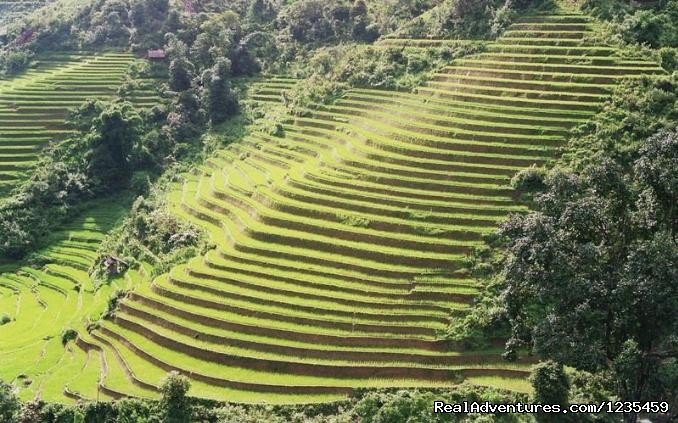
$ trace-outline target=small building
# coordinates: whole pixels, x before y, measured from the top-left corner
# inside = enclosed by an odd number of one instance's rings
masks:
[[[149,60],[164,60],[166,57],[166,53],[164,49],[156,49],[154,50],[148,50],[147,53],[146,58]]]

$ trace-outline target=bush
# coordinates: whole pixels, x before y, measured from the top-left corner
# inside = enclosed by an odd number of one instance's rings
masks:
[[[678,70],[678,48],[670,48],[666,47],[659,50],[660,62],[661,66],[667,71],[671,73]]]
[[[26,69],[28,66],[32,57],[30,53],[24,50],[18,50],[14,51],[9,51],[5,53],[2,57],[2,68],[5,74],[10,75],[14,75],[19,73]]]
[[[128,291],[120,289],[118,289],[109,297],[106,308],[102,316],[103,319],[111,319],[113,318],[119,302],[122,299],[127,295]]]
[[[160,387],[161,398],[159,405],[161,415],[164,423],[189,423],[191,418],[191,405],[187,396],[187,393],[190,387],[190,383],[187,378],[173,371],[161,382]]]
[[[534,193],[543,190],[546,186],[544,182],[547,173],[544,168],[539,168],[534,165],[520,171],[511,179],[511,186],[520,193]]]
[[[511,0],[444,0],[435,7],[422,14],[396,31],[397,36],[405,38],[435,38],[476,39],[489,38],[498,35],[510,22],[515,15],[515,5],[521,10],[531,5],[530,1],[516,3]]]
[[[0,315],[0,326],[4,325],[12,321],[11,317],[8,314],[4,313]]]
[[[69,342],[76,339],[78,335],[77,331],[71,328],[68,328],[63,331],[62,330],[61,339],[62,345],[65,346]]]
[[[0,421],[5,422],[14,422],[20,409],[20,402],[16,395],[12,386],[0,380]]]
[[[538,364],[533,367],[530,381],[534,389],[534,402],[541,404],[552,404],[567,405],[570,384],[564,369],[563,365],[552,361],[547,361]]]
[[[620,36],[628,43],[634,44],[639,43],[648,45],[654,48],[663,47],[678,47],[678,0],[672,0],[657,2],[652,4],[628,2],[621,0],[585,0],[581,8],[586,11],[603,20],[610,22]]]
[[[570,387],[569,379],[565,373],[563,365],[552,361],[545,361],[534,366],[530,377],[530,381],[534,389],[534,402],[540,404],[550,404],[563,406],[567,406]],[[537,419],[540,423],[545,422],[563,422],[563,416],[555,416],[551,414],[537,413]]]

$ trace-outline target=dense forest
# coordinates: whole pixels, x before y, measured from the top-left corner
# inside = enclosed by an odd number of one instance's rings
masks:
[[[678,415],[678,1],[634,2],[619,0],[550,1],[530,0],[232,0],[58,0],[24,8],[0,9],[0,26],[0,196],[0,354],[0,420],[10,422],[539,422],[670,422]],[[628,408],[619,413],[541,414],[431,414],[433,401],[568,404],[616,401],[665,404],[662,409]],[[77,355],[82,376],[69,381],[56,370]],[[39,357],[34,369],[14,357],[31,346]],[[57,298],[75,311],[68,321],[49,304]],[[44,333],[20,312],[29,309]]]

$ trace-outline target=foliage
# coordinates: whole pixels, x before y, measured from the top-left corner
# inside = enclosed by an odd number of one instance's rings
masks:
[[[668,0],[656,2],[649,5],[645,3],[636,3],[617,0],[585,0],[582,6],[584,10],[603,20],[610,22],[615,30],[625,42],[633,44],[638,43],[649,45],[654,48],[663,47],[678,47],[678,0]]]
[[[4,325],[12,321],[11,317],[7,314],[6,313],[2,313],[0,316],[0,326]]]
[[[372,26],[371,19],[368,15],[367,6],[363,0],[357,0],[352,6],[345,1],[298,0],[292,3],[281,11],[278,17],[278,25],[281,29],[279,39],[290,39],[297,42],[318,44],[333,43],[340,41],[353,40],[370,42],[375,40],[379,35],[377,29]]]
[[[20,409],[21,404],[15,394],[12,386],[1,381],[0,382],[0,421],[7,422],[13,421],[16,417]]]
[[[195,73],[193,64],[184,57],[179,57],[171,61],[169,68],[169,88],[175,91],[183,91],[188,90],[191,86],[192,79]]]
[[[135,167],[144,165],[148,148],[142,143],[148,139],[140,135],[146,127],[144,120],[131,104],[126,102],[107,103],[98,101],[87,101],[75,111],[69,120],[80,133],[47,150],[43,155],[32,176],[9,197],[0,204],[0,256],[19,258],[37,246],[57,223],[72,215],[96,196],[112,195],[127,187]]]
[[[670,48],[666,47],[659,50],[659,54],[660,62],[661,66],[667,71],[671,73],[678,70],[678,48]]]
[[[19,258],[38,245],[40,240],[47,235],[54,224],[73,214],[78,204],[92,198],[91,188],[83,169],[69,166],[58,159],[60,155],[53,153],[42,159],[42,163],[37,167],[32,177],[11,197],[0,203],[0,257]]]
[[[104,267],[104,261],[110,256],[119,257],[129,264],[145,262],[153,264],[154,268],[154,274],[158,274],[169,269],[173,265],[205,252],[210,247],[199,229],[189,223],[179,220],[169,212],[165,201],[166,192],[160,188],[171,181],[171,172],[158,181],[153,187],[148,197],[140,196],[136,199],[127,218],[102,242],[99,251],[94,279],[106,281],[107,277]]]
[[[625,356],[626,372],[634,359],[638,365],[634,377],[640,385],[630,389],[620,389],[621,398],[639,400],[651,397],[649,390],[655,390],[655,397],[665,395],[657,376],[666,371],[667,359],[676,356],[671,352],[678,323],[674,312],[678,306],[678,289],[673,282],[678,278],[678,248],[675,243],[676,219],[675,205],[678,201],[678,191],[675,178],[662,179],[663,171],[678,175],[678,133],[670,132],[651,137],[640,151],[640,156],[628,170],[609,160],[589,167],[577,175],[557,169],[549,175],[546,192],[536,197],[536,211],[527,216],[515,217],[501,227],[500,234],[507,239],[508,254],[503,270],[505,281],[504,299],[512,333],[508,348],[526,344],[539,354],[581,369],[595,371],[608,368]]]
[[[111,402],[80,402],[73,405],[47,404],[38,400],[26,403],[20,408],[21,404],[16,397],[11,397],[12,418],[2,419],[8,422],[44,423],[84,421],[89,422],[133,423],[157,423],[202,422],[229,423],[233,422],[252,423],[266,422],[275,423],[295,422],[318,423],[346,423],[360,421],[368,423],[433,422],[492,422],[503,423],[532,421],[529,417],[517,415],[432,414],[432,405],[434,400],[456,403],[471,401],[499,403],[511,403],[528,400],[525,395],[462,384],[452,389],[392,390],[362,390],[345,400],[324,404],[292,405],[240,404],[218,403],[193,399],[185,396],[190,386],[185,378],[175,373],[170,373],[161,385],[161,399],[157,401],[136,399],[127,399]]]
[[[8,50],[1,53],[0,56],[0,73],[7,75],[14,75],[19,73],[26,69],[29,65],[33,56],[29,51],[21,50]]]
[[[551,361],[545,361],[534,366],[530,379],[534,390],[533,398],[535,403],[540,404],[555,404],[565,406],[568,404],[568,400],[570,385],[569,381],[562,364]],[[555,416],[541,413],[537,415],[538,422],[554,422],[563,421],[563,416]]]
[[[135,155],[141,135],[144,129],[143,119],[130,103],[124,102],[122,103],[115,103],[105,108],[101,112],[92,122],[92,127],[84,139],[88,149],[84,159],[89,163],[86,170],[94,185],[103,187],[114,186],[126,186],[131,176],[132,168],[132,163],[136,161]]]
[[[395,36],[406,38],[425,38],[484,39],[497,36],[505,29],[513,18],[517,11],[523,11],[527,8],[532,6],[532,2],[528,1],[496,0],[444,0],[436,6],[428,10],[406,24],[397,29]]]
[[[405,47],[380,47],[350,44],[333,47],[320,48],[309,58],[307,68],[299,70],[297,76],[304,77],[306,81],[296,84],[295,88],[285,93],[283,101],[294,114],[306,114],[308,109],[333,102],[349,87],[366,87],[387,89],[410,90],[422,84],[434,70],[443,66],[456,58],[481,51],[482,44],[474,42],[461,42],[451,46],[424,49]]]
[[[213,125],[217,125],[224,122],[230,117],[236,114],[238,110],[238,101],[234,93],[228,78],[229,75],[230,61],[222,58],[218,60],[214,66],[210,69],[205,71],[202,76],[202,82],[205,92],[203,96],[205,99],[207,112],[210,120]]]
[[[176,372],[171,372],[160,384],[160,388],[161,397],[159,407],[160,413],[162,417],[162,421],[166,423],[189,423],[191,418],[191,406],[187,395],[190,385],[188,379],[180,375]]]
[[[475,389],[462,385],[455,390],[446,393],[420,391],[416,390],[408,391],[404,390],[392,392],[370,392],[364,395],[355,405],[354,412],[364,423],[396,423],[405,421],[415,423],[442,422],[455,422],[476,421],[473,416],[464,415],[464,413],[446,414],[432,414],[432,405],[434,401],[438,400],[453,404],[465,401],[474,401],[481,402],[486,401],[500,403],[518,401],[518,398],[502,393],[487,390]],[[503,415],[497,414],[485,416],[486,420],[479,421],[498,422],[513,422],[522,421],[518,415]]]
[[[102,314],[102,319],[113,319],[114,315],[120,300],[124,299],[128,292],[126,290],[118,289],[109,297],[106,308]],[[95,327],[93,325],[92,329]]]
[[[67,328],[62,331],[61,336],[61,341],[63,346],[66,346],[67,343],[71,341],[76,339],[78,335],[77,331],[71,328]]]
[[[511,180],[511,187],[520,193],[532,193],[542,191],[545,187],[544,179],[545,179],[547,173],[545,169],[534,166],[519,171]]]
[[[323,104],[329,104],[336,100],[343,92],[346,88],[345,84],[338,82],[327,80],[314,75],[308,79],[308,83],[300,83],[295,85],[293,89],[283,92],[283,102],[292,114],[302,116],[308,114],[309,110]]]
[[[482,278],[484,287],[475,311],[450,327],[454,337],[472,341],[483,335],[500,333],[510,328],[505,357],[514,358],[525,347],[543,358],[589,372],[602,381],[595,388],[576,381],[577,396],[616,394],[622,400],[662,399],[669,401],[676,396],[676,345],[678,297],[678,247],[676,240],[678,217],[675,206],[678,202],[678,144],[675,79],[670,76],[654,80],[650,78],[625,83],[592,121],[575,130],[560,164],[544,175],[533,175],[535,170],[524,171],[514,179],[515,187],[522,187],[526,180],[532,180],[533,211],[525,215],[513,215],[490,240],[488,246],[475,252],[469,261],[475,276]]]
[[[648,137],[663,129],[673,129],[678,121],[678,110],[675,106],[678,101],[678,82],[675,75],[657,78],[645,77],[631,81],[625,81],[617,88],[611,100],[606,103],[596,117],[576,129],[564,152],[562,160],[567,166],[580,170],[592,163],[598,163],[607,158],[619,163],[630,163],[638,156],[639,148]]]

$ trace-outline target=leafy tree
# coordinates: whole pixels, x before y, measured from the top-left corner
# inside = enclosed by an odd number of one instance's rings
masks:
[[[651,136],[639,151],[639,156],[629,168],[608,159],[586,167],[579,175],[556,169],[546,179],[547,190],[535,197],[535,213],[513,217],[501,227],[500,234],[506,241],[507,255],[501,271],[504,283],[503,298],[511,328],[511,337],[506,345],[509,351],[521,345],[527,345],[542,357],[588,371],[613,370],[618,384],[617,392],[623,400],[638,401],[661,398],[672,399],[677,395],[676,386],[666,385],[661,375],[672,372],[677,358],[678,305],[678,246],[676,239],[676,206],[678,197],[678,132],[672,131]],[[630,422],[636,416],[627,416]]]
[[[333,39],[335,35],[332,24],[325,14],[328,4],[320,0],[301,0],[293,3],[286,8],[279,16],[279,25],[288,31],[292,39],[299,42],[313,42],[320,43]]]
[[[184,57],[178,57],[171,61],[169,69],[169,85],[172,90],[179,92],[188,90],[191,86],[192,80],[194,76],[194,66]]]
[[[4,72],[9,75],[17,74],[21,72],[26,69],[29,64],[31,60],[31,56],[28,51],[22,50],[18,50],[16,51],[9,51],[4,54],[1,58],[0,63]]]
[[[246,20],[251,23],[262,25],[272,23],[276,16],[277,11],[274,6],[270,1],[266,0],[254,0],[249,3],[248,12],[247,10]]]
[[[638,3],[619,0],[585,0],[581,8],[601,19],[610,21],[612,27],[625,42],[633,44],[638,43],[646,44],[654,48],[661,47],[678,47],[678,0],[670,0],[647,3]]]
[[[30,180],[17,191],[17,193],[0,204],[0,256],[8,258],[20,258],[37,245],[38,241],[47,234],[53,225],[68,215],[73,205],[91,198],[91,187],[87,177],[81,169],[73,169],[63,161],[53,160],[61,155],[57,155],[44,160],[37,168]]]
[[[350,10],[350,16],[352,23],[352,33],[355,40],[362,41],[371,42],[375,40],[379,37],[379,32],[374,26],[370,26],[370,19],[367,6],[364,0],[356,0],[353,4]]]
[[[205,69],[211,67],[219,58],[228,57],[231,51],[237,44],[237,40],[240,36],[240,23],[238,15],[231,11],[212,15],[200,25],[198,34],[190,49],[192,62],[197,64],[199,68]]]
[[[191,406],[188,398],[186,395],[190,387],[188,379],[180,375],[176,372],[171,372],[162,382],[160,386],[161,397],[159,406],[163,422],[168,423],[189,423],[191,415]]]
[[[175,143],[189,141],[198,136],[204,128],[207,122],[207,116],[205,111],[201,105],[201,100],[198,91],[194,89],[189,89],[179,94],[172,106],[173,110],[167,115],[167,124],[162,128],[171,136]]]
[[[210,70],[205,71],[202,77],[205,93],[206,107],[210,120],[214,124],[218,124],[223,122],[229,117],[237,113],[238,107],[238,103],[230,84],[229,77],[230,62],[226,59],[221,58]]]
[[[143,129],[143,121],[130,102],[111,104],[93,121],[93,130],[85,137],[90,147],[86,157],[88,164],[87,170],[90,176],[99,185],[125,186],[131,173],[130,163],[133,159],[132,155]]]
[[[20,409],[20,402],[14,393],[14,389],[12,386],[0,381],[0,421],[9,422],[14,421]]]
[[[568,403],[570,384],[562,364],[551,361],[547,361],[538,364],[533,368],[530,380],[534,389],[534,402],[538,404],[550,404],[559,405],[565,407]],[[540,422],[556,422],[563,421],[563,416],[543,413],[539,413],[536,419]]]

